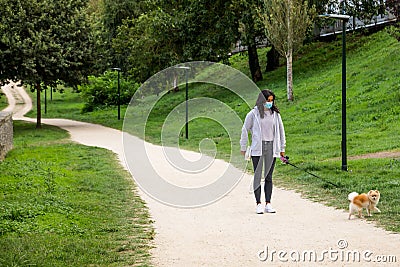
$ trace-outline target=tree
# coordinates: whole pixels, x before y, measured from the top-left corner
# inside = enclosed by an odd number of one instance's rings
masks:
[[[124,67],[133,79],[140,82],[144,82],[151,76],[165,68],[178,63],[183,59],[183,35],[180,29],[180,24],[181,16],[176,16],[174,12],[171,14],[162,9],[158,9],[148,12],[135,19],[125,21],[118,29],[118,34],[113,40],[113,48],[116,54],[125,56]]]
[[[374,16],[379,16],[377,15],[385,14],[385,10],[384,5],[381,0],[348,0],[348,1],[340,3],[340,10],[344,10],[345,14],[349,15],[353,17],[353,28],[355,31],[356,25],[356,18],[362,21],[365,25],[370,24],[373,20]]]
[[[386,5],[389,9],[392,14],[396,17],[399,22],[400,18],[400,0],[386,0]]]
[[[311,24],[311,20],[310,15],[312,14],[312,10],[308,10],[307,3],[300,0],[265,0],[266,4],[264,22],[266,29],[268,39],[275,47],[280,54],[286,58],[287,70],[287,97],[289,101],[294,101],[293,90],[293,83],[292,62],[293,54],[302,44],[305,38],[307,29]]]
[[[251,73],[251,77],[254,82],[257,82],[263,79],[261,68],[259,62],[257,47],[260,41],[264,41],[265,37],[264,24],[263,26],[262,17],[259,11],[263,6],[263,0],[238,0],[235,4],[239,19],[239,26],[240,40],[243,44],[247,46],[249,68]]]
[[[156,73],[161,70],[181,62],[201,60],[214,61],[223,61],[227,59],[237,38],[237,31],[238,27],[231,1],[219,0],[212,0],[172,1],[158,0],[155,4],[147,6],[147,10],[138,17],[124,20],[122,25],[118,27],[116,36],[113,40],[113,48],[116,54],[121,55],[125,59],[124,66],[136,81],[143,82]]]
[[[20,81],[24,84],[29,84],[37,93],[37,128],[41,127],[40,91],[45,87],[51,87],[56,88],[57,84],[64,83],[70,86],[76,86],[82,82],[87,75],[91,65],[91,29],[88,23],[85,11],[86,0],[0,0],[0,81],[5,84],[9,80]]]
[[[194,0],[190,1],[185,1],[190,3],[183,10],[184,15],[180,27],[181,31],[184,35],[183,44],[184,60],[200,60],[219,61],[226,62],[231,52],[238,37],[238,23],[236,17],[233,0]]]
[[[150,1],[130,0],[102,0],[102,4],[98,10],[97,14],[98,20],[95,21],[97,28],[97,39],[99,40],[97,48],[101,54],[101,61],[98,66],[101,73],[113,67],[120,67],[124,74],[126,71],[125,67],[126,57],[126,53],[118,53],[113,46],[113,41],[117,36],[119,27],[123,24],[124,20],[129,20],[137,18],[147,10],[148,8],[153,6],[155,0]]]

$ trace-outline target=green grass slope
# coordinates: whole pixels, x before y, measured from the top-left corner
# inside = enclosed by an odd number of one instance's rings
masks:
[[[400,59],[400,43],[383,31],[366,37],[350,36],[348,41],[347,62],[347,113],[348,155],[355,155],[383,151],[400,149],[398,142],[400,130],[398,119],[400,111],[400,73],[398,67],[398,63]],[[288,145],[293,147],[301,142],[303,148],[296,149],[296,154],[302,155],[305,159],[316,154],[320,158],[332,158],[340,155],[341,126],[341,41],[328,44],[315,43],[304,48],[308,53],[302,55],[294,62],[294,87],[295,103],[284,102],[286,92],[284,80],[278,79],[277,75],[284,76],[284,72],[275,72],[263,82],[259,87],[268,87],[275,91],[279,94],[281,108],[284,116],[289,137]]]

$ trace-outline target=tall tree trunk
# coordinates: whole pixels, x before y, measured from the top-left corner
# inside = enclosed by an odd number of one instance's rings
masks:
[[[278,68],[279,66],[279,54],[274,45],[272,45],[270,50],[267,53],[267,59],[266,72],[272,71]]]
[[[289,101],[293,101],[294,100],[293,91],[293,81],[292,62],[292,51],[288,51],[287,55],[286,53],[287,69],[287,97]]]
[[[287,22],[288,32],[287,41],[289,45],[290,43],[288,50],[286,54],[287,68],[287,93],[288,101],[292,101],[294,100],[293,93],[293,73],[292,68],[293,40],[293,28],[291,25],[290,15],[287,16]],[[290,0],[286,0],[288,1],[287,8],[287,14],[291,14],[291,4]]]
[[[249,44],[248,49],[249,67],[251,72],[252,80],[255,82],[261,81],[263,79],[257,51],[257,49],[255,41],[250,45]]]
[[[40,96],[41,92],[41,88],[40,83],[38,83],[34,86],[36,87],[37,97],[37,121],[36,128],[41,128],[41,98]]]

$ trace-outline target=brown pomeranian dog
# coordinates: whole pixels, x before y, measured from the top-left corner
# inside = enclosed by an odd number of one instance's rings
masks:
[[[371,211],[375,211],[380,213],[380,210],[375,206],[378,204],[380,197],[380,192],[377,190],[371,190],[366,194],[364,193],[359,195],[358,193],[354,192],[350,193],[348,196],[349,202],[350,200],[349,209],[349,215],[348,219],[350,220],[352,214],[356,212],[357,212],[359,217],[363,219],[362,212],[362,208],[366,208],[368,216],[371,216]]]

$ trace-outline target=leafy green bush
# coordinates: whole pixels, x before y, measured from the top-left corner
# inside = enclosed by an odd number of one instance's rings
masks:
[[[85,105],[83,109],[84,112],[88,112],[93,111],[95,107],[104,106],[110,106],[118,104],[118,73],[115,71],[107,71],[101,77],[89,76],[88,83],[79,87],[85,102]],[[129,104],[131,98],[136,91],[140,86],[138,83],[126,79],[121,76],[120,79],[120,104],[123,105]]]
[[[391,36],[395,38],[399,41],[400,41],[400,23],[396,25],[398,26],[397,27],[393,26],[387,27],[386,30]]]

